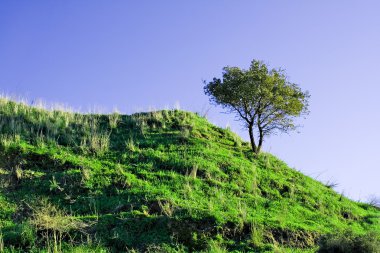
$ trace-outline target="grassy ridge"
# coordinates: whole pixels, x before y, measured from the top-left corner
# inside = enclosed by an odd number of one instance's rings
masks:
[[[203,252],[314,252],[319,236],[332,232],[350,229],[356,234],[380,230],[380,211],[366,204],[353,202],[324,185],[290,168],[283,162],[267,153],[255,158],[249,150],[249,145],[229,130],[216,127],[203,118],[193,113],[176,110],[168,110],[130,115],[120,115],[116,113],[110,115],[82,114],[32,107],[0,98],[0,251],[11,252],[39,252],[43,250],[50,252],[184,252],[192,251]]]

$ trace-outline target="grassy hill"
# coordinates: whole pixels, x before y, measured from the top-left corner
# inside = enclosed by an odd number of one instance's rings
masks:
[[[362,234],[371,231],[380,232],[380,211],[367,204],[353,202],[327,186],[290,168],[286,164],[270,154],[262,154],[256,158],[250,151],[249,145],[229,130],[214,126],[205,119],[193,113],[176,110],[168,110],[128,115],[112,114],[108,115],[82,114],[32,107],[3,98],[0,103],[0,252],[231,252],[316,252],[318,239],[325,234],[350,229],[353,234]]]

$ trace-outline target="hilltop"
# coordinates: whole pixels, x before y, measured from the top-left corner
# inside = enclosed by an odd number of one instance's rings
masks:
[[[350,229],[355,235],[373,231],[380,232],[380,210],[367,204],[354,202],[325,185],[289,167],[282,161],[270,154],[253,155],[248,144],[233,132],[213,125],[205,118],[193,113],[177,110],[167,110],[129,115],[111,114],[84,114],[33,107],[2,98],[0,105],[0,252],[149,252],[315,252],[319,238],[325,234]]]

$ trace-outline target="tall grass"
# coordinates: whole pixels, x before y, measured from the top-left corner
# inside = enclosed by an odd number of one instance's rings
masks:
[[[0,230],[0,253],[4,252],[4,242],[2,233]]]
[[[251,244],[255,247],[259,247],[263,245],[264,239],[264,229],[262,225],[254,222],[251,222],[250,227],[250,238]]]
[[[8,146],[22,139],[42,147],[46,144],[61,145],[79,147],[81,150],[90,152],[99,155],[103,154],[108,151],[110,144],[110,133],[111,129],[116,128],[121,116],[116,112],[107,116],[110,124],[106,127],[103,123],[104,120],[101,115],[93,114],[81,114],[72,112],[72,110],[59,106],[47,108],[43,103],[28,105],[25,101],[19,102],[15,102],[6,97],[0,97],[0,127],[0,141],[3,146]]]
[[[112,114],[108,115],[109,123],[111,129],[113,129],[117,128],[119,122],[121,117],[118,111],[113,112]]]
[[[214,240],[210,240],[208,244],[208,249],[205,251],[201,251],[204,253],[226,253],[229,251],[219,242]]]

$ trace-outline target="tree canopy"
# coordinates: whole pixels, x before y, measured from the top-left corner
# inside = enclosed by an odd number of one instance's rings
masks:
[[[241,69],[237,67],[223,67],[223,78],[214,78],[209,82],[205,82],[204,90],[206,95],[210,96],[210,100],[214,103],[222,106],[230,112],[236,113],[237,118],[243,122],[249,133],[252,150],[256,153],[260,153],[263,143],[264,137],[279,132],[288,132],[296,129],[295,118],[309,113],[308,108],[309,93],[302,90],[297,84],[289,82],[285,72],[281,69],[269,69],[268,66],[261,61],[253,60],[248,70]]]

